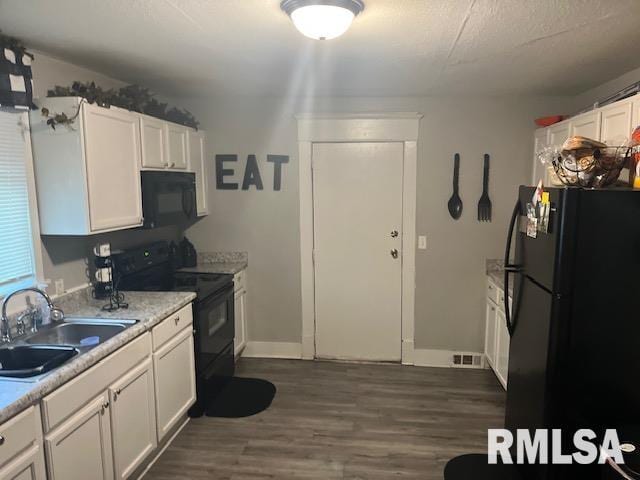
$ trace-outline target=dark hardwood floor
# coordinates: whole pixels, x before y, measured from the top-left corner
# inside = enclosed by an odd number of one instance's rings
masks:
[[[261,414],[243,419],[192,419],[148,473],[144,480],[189,479],[243,480],[282,479],[328,480],[332,479],[375,480],[398,478],[427,480],[442,479],[442,469],[449,458],[462,453],[486,451],[487,427],[502,427],[505,395],[491,371],[485,370],[441,369],[388,365],[356,364],[288,360],[240,359],[237,376],[264,378],[273,382],[278,390],[272,406]]]

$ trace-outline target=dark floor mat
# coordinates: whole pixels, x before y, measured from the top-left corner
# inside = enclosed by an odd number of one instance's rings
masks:
[[[276,392],[276,388],[274,384],[265,380],[252,378],[232,377],[206,408],[206,416],[213,417],[238,418],[251,416],[266,410],[271,404]]]

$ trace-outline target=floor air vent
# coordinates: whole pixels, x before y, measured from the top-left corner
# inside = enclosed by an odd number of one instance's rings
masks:
[[[463,352],[453,354],[452,359],[452,366],[458,368],[483,368],[482,355],[470,353],[461,353]]]

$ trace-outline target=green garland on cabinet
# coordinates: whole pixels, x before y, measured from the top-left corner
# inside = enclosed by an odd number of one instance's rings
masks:
[[[137,112],[196,129],[199,127],[199,123],[188,110],[171,107],[166,103],[158,101],[155,96],[148,88],[137,85],[129,85],[116,89],[110,89],[106,90],[92,82],[82,82],[76,81],[69,87],[56,86],[47,92],[47,97],[81,97],[89,103],[98,105],[107,108],[114,106]],[[42,109],[42,114],[48,118],[47,122],[54,130],[56,124],[65,124],[69,127],[78,115],[67,117],[63,114],[52,114],[46,109]]]

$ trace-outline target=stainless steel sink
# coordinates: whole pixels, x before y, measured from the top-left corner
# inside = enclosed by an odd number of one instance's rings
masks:
[[[14,345],[0,348],[0,377],[23,378],[27,378],[37,376],[48,372],[66,362],[79,353],[77,349],[68,346],[24,345]]]
[[[69,318],[62,323],[54,324],[43,328],[39,331],[24,338],[23,341],[28,344],[36,345],[66,345],[82,349],[88,349],[94,347],[116,335],[137,322],[134,320],[108,320],[77,318]]]

